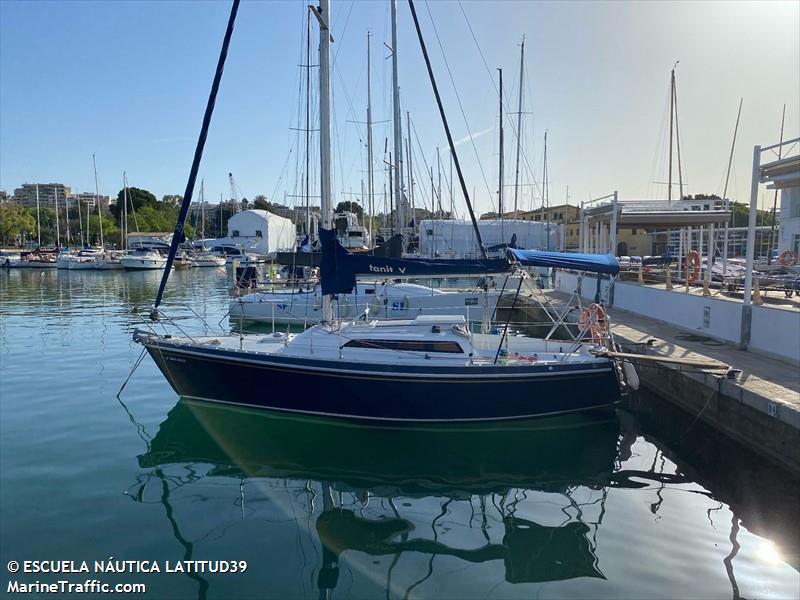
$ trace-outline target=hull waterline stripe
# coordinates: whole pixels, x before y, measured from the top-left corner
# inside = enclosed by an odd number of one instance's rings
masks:
[[[340,418],[349,420],[420,423],[452,423],[509,421],[529,419],[595,410],[609,407],[617,402],[610,402],[568,410],[543,413],[536,413],[507,417],[493,417],[446,419],[416,419],[353,415],[320,411],[314,411],[284,408],[240,402],[233,402],[189,395],[181,395],[185,399],[234,406],[243,406],[265,410],[288,413]]]

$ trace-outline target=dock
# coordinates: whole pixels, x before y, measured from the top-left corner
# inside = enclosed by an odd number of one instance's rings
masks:
[[[796,473],[800,473],[800,372],[794,363],[756,352],[740,350],[737,345],[707,336],[696,330],[690,330],[612,306],[610,310],[611,330],[615,339],[625,351],[663,357],[724,362],[740,372],[733,378],[692,369],[675,364],[636,363],[636,368],[642,384],[686,412],[775,463]],[[546,295],[557,305],[567,300],[568,294],[551,290]]]

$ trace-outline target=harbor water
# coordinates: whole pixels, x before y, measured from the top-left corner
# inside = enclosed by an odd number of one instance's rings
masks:
[[[4,594],[11,580],[27,583],[99,579],[109,583],[144,583],[146,598],[800,598],[800,482],[646,392],[626,399],[618,410],[489,426],[451,427],[374,427],[180,400],[147,356],[117,398],[117,393],[143,350],[131,341],[134,329],[142,328],[160,280],[160,272],[0,271],[0,581]],[[165,309],[188,332],[229,327],[227,315],[231,270],[194,269],[174,272],[167,289]],[[88,562],[91,573],[9,573],[9,563],[35,560]],[[121,573],[94,573],[94,561],[139,561]],[[245,572],[218,572],[219,561],[247,561]],[[177,563],[206,565],[174,571]],[[155,561],[161,572],[140,572]]]

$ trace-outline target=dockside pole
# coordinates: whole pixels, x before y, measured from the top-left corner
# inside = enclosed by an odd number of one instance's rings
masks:
[[[739,347],[744,350],[749,346],[751,334],[752,312],[752,300],[751,296],[753,281],[753,268],[755,256],[755,236],[758,199],[758,193],[760,177],[761,145],[755,145],[753,153],[753,160],[747,241],[744,290]]]

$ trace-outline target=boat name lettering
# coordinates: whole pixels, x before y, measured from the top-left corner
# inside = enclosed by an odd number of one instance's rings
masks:
[[[372,272],[383,273],[394,273],[394,268],[391,266],[377,266],[370,264],[368,269]],[[399,273],[404,274],[406,271],[406,267],[398,267]]]
[[[185,359],[172,356],[166,356],[167,360],[180,363],[185,363],[186,361]]]

